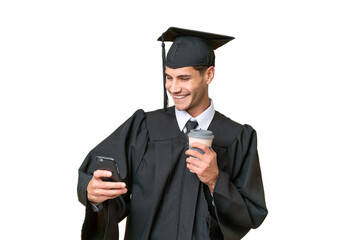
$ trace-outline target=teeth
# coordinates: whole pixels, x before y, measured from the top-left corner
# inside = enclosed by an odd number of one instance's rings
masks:
[[[178,99],[182,99],[186,97],[184,96],[174,96],[174,98]]]

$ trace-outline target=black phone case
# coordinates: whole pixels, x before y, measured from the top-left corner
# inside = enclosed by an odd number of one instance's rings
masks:
[[[108,181],[119,182],[123,181],[121,179],[117,165],[113,158],[98,156],[97,155],[96,160],[98,167],[98,169],[102,170],[106,170],[112,172],[112,176],[110,177],[105,177],[101,179],[104,181]]]

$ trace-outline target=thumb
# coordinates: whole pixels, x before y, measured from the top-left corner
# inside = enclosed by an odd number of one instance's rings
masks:
[[[95,179],[101,179],[103,177],[110,177],[112,176],[112,172],[111,171],[103,170],[96,170],[93,175]]]

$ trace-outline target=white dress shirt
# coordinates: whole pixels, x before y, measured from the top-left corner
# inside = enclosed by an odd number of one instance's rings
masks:
[[[210,98],[210,106],[198,116],[194,119],[186,110],[180,111],[175,108],[175,114],[180,131],[183,131],[185,134],[187,130],[186,128],[186,124],[189,120],[193,121],[197,120],[198,125],[195,129],[200,129],[207,130],[215,114],[215,110],[214,105],[212,100]]]

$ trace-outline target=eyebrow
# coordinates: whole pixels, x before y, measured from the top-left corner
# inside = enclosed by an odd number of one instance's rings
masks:
[[[179,75],[175,77],[177,78],[184,78],[191,77],[191,75],[189,74],[182,74],[184,75]],[[166,76],[173,77],[167,73],[165,73]]]
[[[183,74],[185,75],[180,75],[176,77],[181,78],[191,77],[191,75]]]

